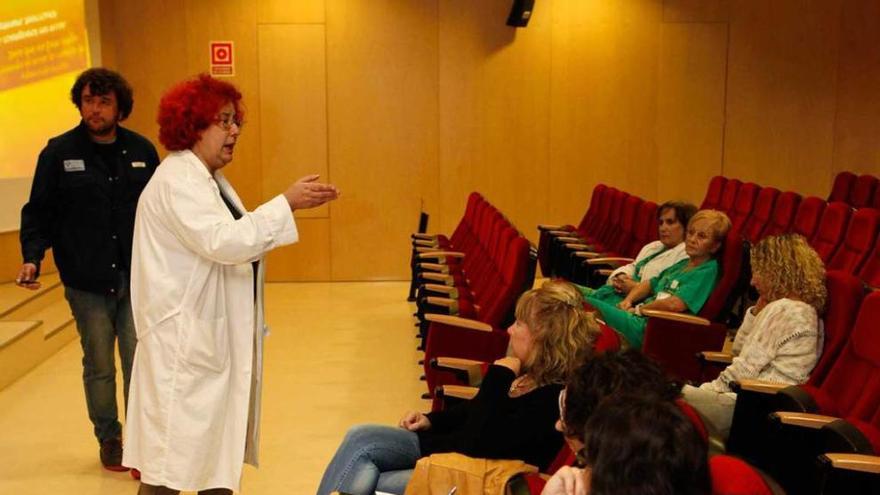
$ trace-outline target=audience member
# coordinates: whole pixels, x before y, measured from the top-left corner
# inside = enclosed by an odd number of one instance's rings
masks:
[[[596,289],[578,286],[585,297],[590,297],[614,304],[619,303],[641,280],[648,280],[658,275],[667,268],[687,258],[684,244],[686,228],[690,219],[698,211],[695,205],[682,202],[666,202],[657,209],[658,231],[658,239],[645,245],[632,262],[614,269],[607,279],[605,284]]]
[[[520,459],[545,469],[562,447],[562,436],[554,428],[558,415],[558,395],[571,372],[590,354],[599,331],[593,317],[583,309],[583,300],[578,290],[568,282],[556,281],[526,292],[516,304],[516,322],[508,329],[512,356],[497,360],[489,369],[474,399],[440,412],[427,413],[411,412],[404,415],[397,428],[373,425],[356,426],[350,429],[325,472],[317,494],[325,495],[335,490],[356,495],[371,494],[377,491],[403,494],[417,459],[434,453],[456,452],[475,457]]]
[[[821,259],[802,236],[793,233],[764,238],[751,249],[752,283],[759,295],[757,303],[749,309],[736,335],[732,350],[735,356],[732,362],[715,380],[696,387],[684,386],[684,398],[699,411],[725,440],[728,436],[736,398],[730,387],[731,382],[746,379],[754,379],[791,385],[804,383],[817,362],[823,347],[823,324],[820,318],[826,301],[825,269]]]
[[[585,425],[584,468],[563,467],[549,480],[541,494],[547,495],[707,495],[711,492],[707,447],[691,421],[674,403],[654,397],[624,395],[610,397],[602,402]]]
[[[732,224],[725,213],[714,210],[701,210],[692,217],[688,225],[685,246],[688,258],[668,268],[655,277],[640,282],[617,305],[589,296],[586,301],[597,310],[608,325],[624,336],[630,347],[641,348],[647,318],[642,315],[642,311],[647,309],[680,312],[698,313],[710,295],[717,281],[718,264],[715,258]]]

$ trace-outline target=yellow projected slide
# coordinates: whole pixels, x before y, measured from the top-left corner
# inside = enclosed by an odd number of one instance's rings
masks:
[[[0,178],[32,176],[38,153],[49,138],[74,126],[79,120],[78,112],[70,101],[69,92],[77,74],[89,66],[90,61],[83,0],[1,0],[0,5],[0,122],[4,123],[4,138],[0,140]]]

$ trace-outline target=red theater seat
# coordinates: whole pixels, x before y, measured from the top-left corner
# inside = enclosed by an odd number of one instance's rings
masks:
[[[836,174],[832,187],[832,189],[827,200],[829,202],[839,201],[844,202],[848,202],[852,189],[857,177],[854,173],[846,171]]]
[[[827,204],[814,234],[809,240],[810,245],[814,248],[821,258],[826,264],[831,260],[837,249],[843,240],[844,234],[848,225],[852,210],[846,203],[835,202]]]
[[[777,235],[790,231],[792,224],[801,201],[801,196],[793,192],[788,191],[780,194],[777,198],[769,221],[762,234],[762,237]]]

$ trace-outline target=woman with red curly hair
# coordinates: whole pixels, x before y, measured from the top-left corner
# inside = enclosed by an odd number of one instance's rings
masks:
[[[231,162],[243,122],[242,95],[233,85],[204,75],[175,85],[161,99],[159,111],[160,141],[170,152],[142,193],[137,210],[132,258],[131,298],[138,340],[130,392],[123,464],[141,472],[140,494],[174,494],[181,490],[223,495],[239,489],[243,461],[257,465],[264,327],[263,316],[263,256],[270,250],[299,240],[292,210],[316,207],[339,196],[335,186],[316,183],[318,175],[305,176],[274,198],[249,213],[220,170]]]

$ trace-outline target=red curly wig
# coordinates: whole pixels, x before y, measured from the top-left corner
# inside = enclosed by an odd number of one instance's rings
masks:
[[[241,100],[243,96],[232,84],[216,79],[206,74],[200,74],[196,78],[184,81],[174,86],[163,95],[160,101],[157,122],[159,126],[159,140],[169,152],[190,149],[201,137],[202,132],[215,122],[217,114],[224,105],[231,102],[234,107],[237,120],[242,121],[244,116]]]

